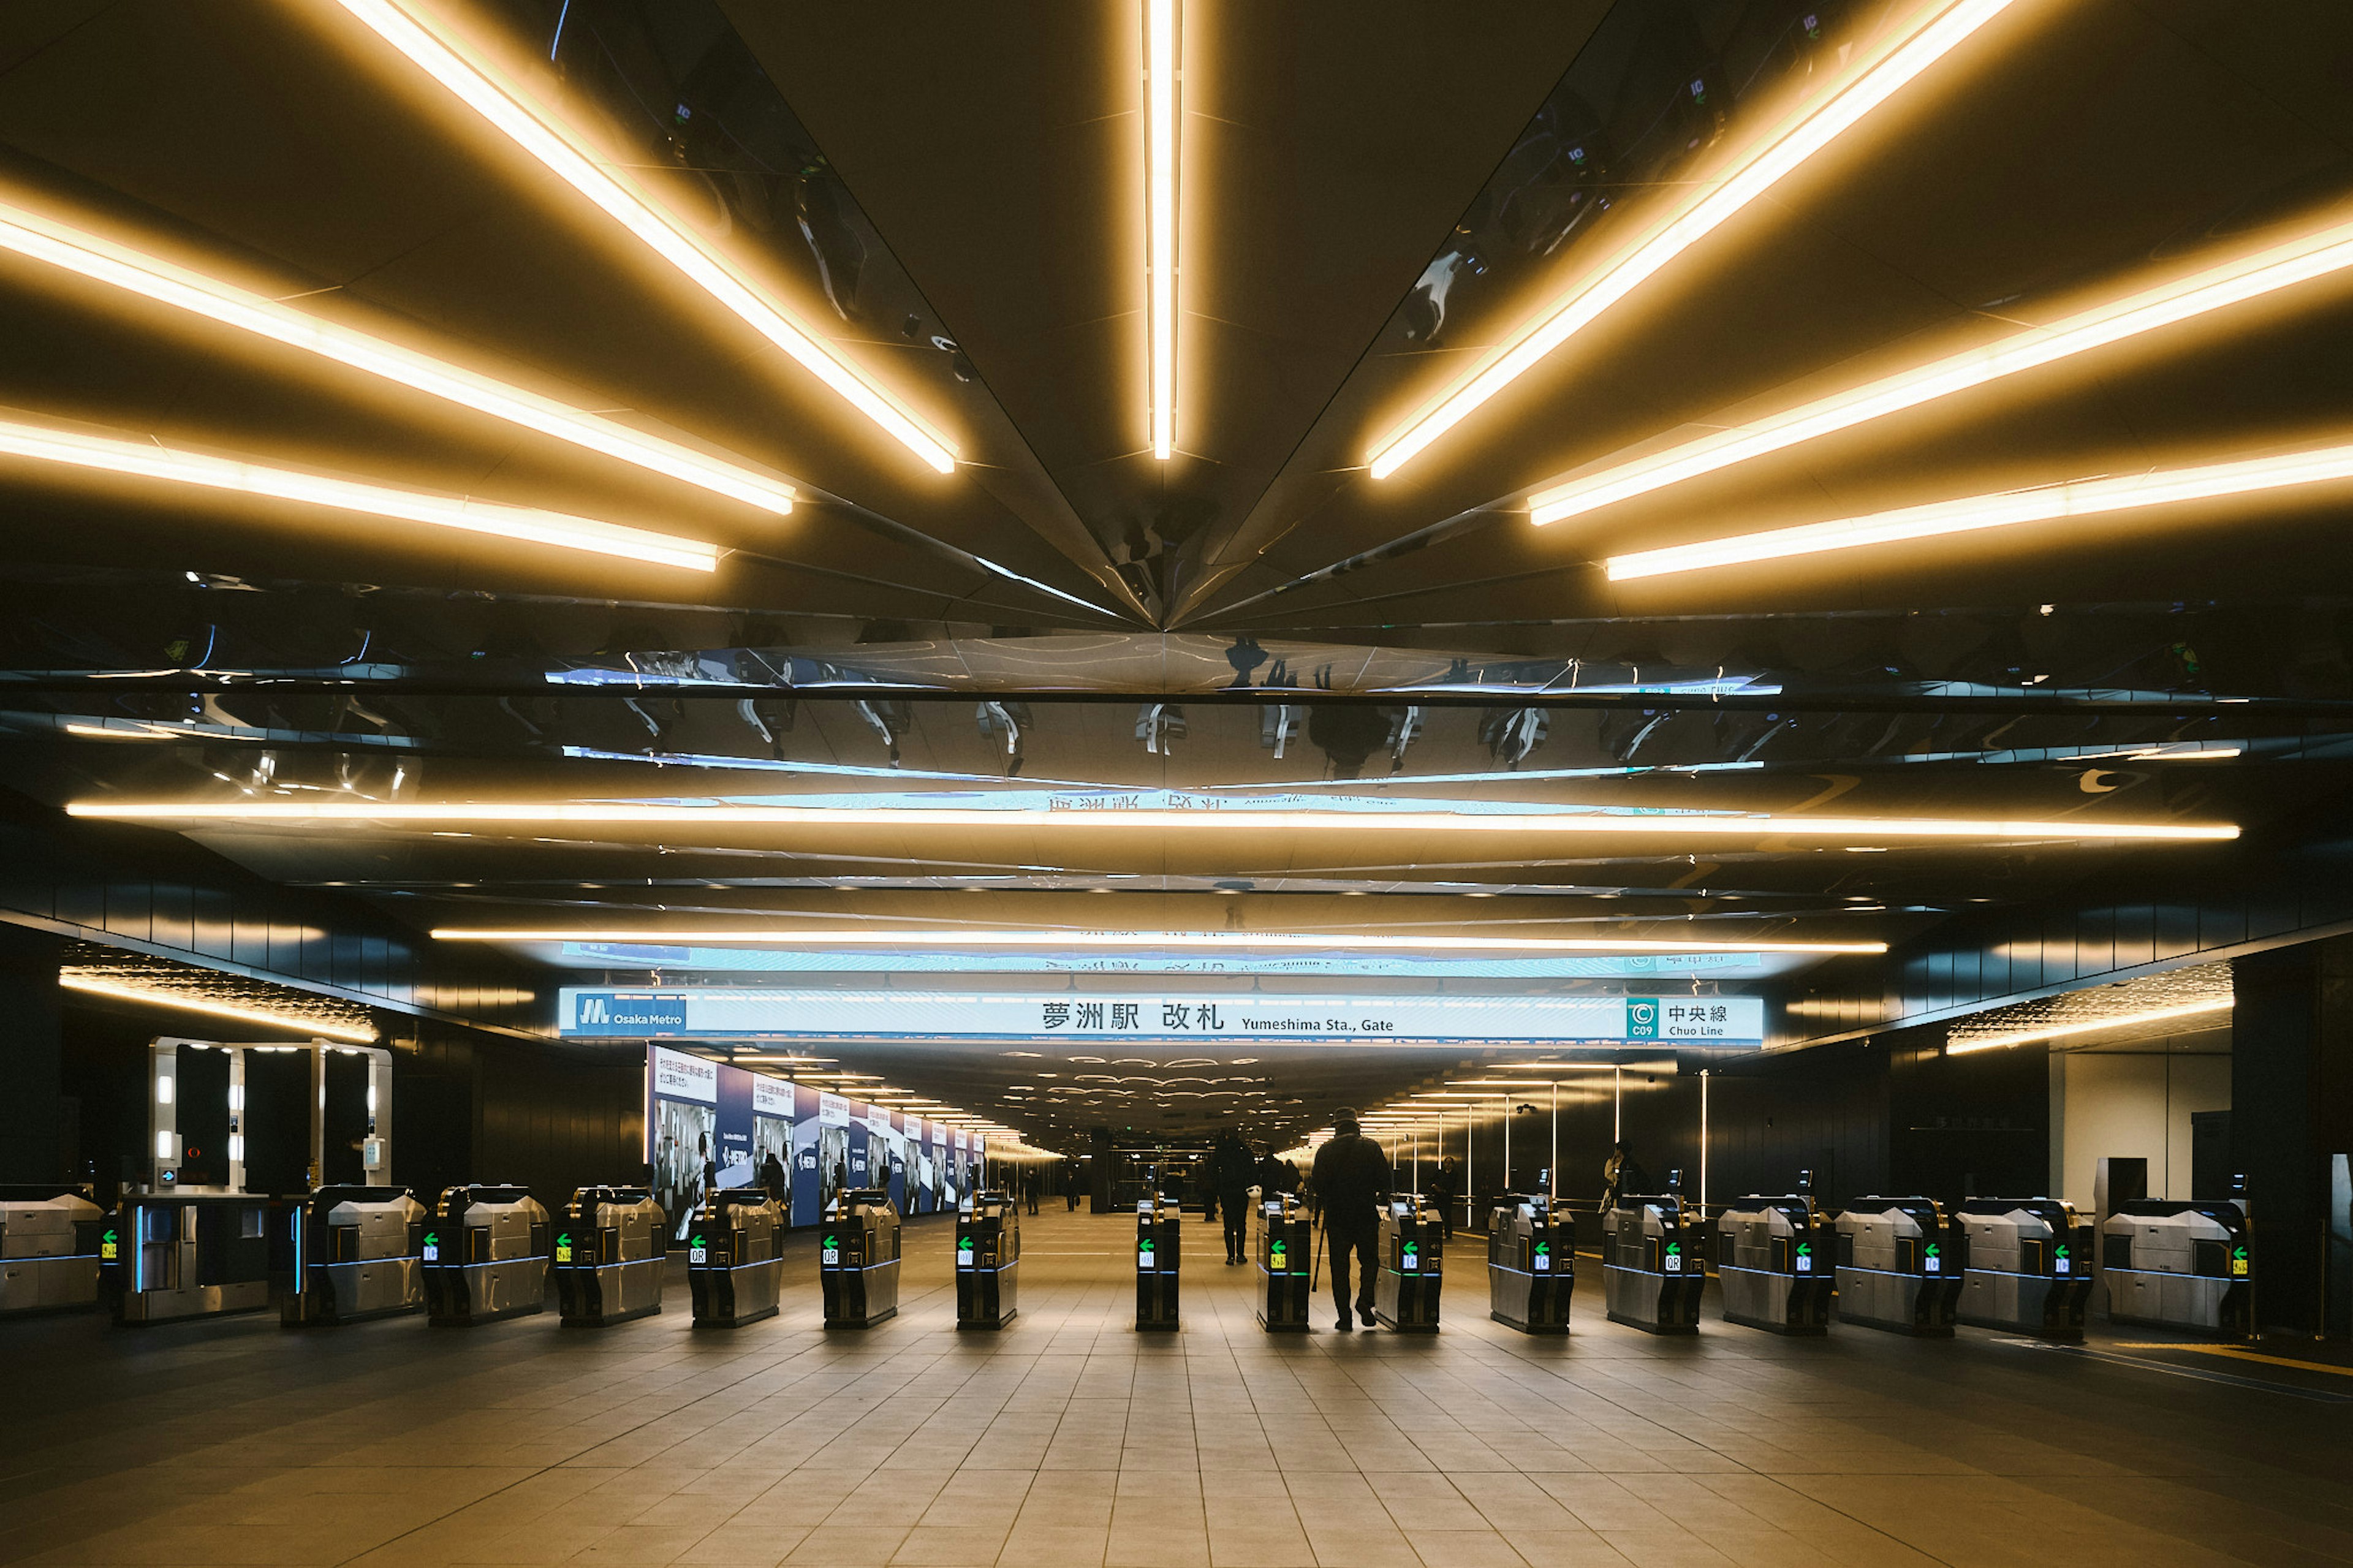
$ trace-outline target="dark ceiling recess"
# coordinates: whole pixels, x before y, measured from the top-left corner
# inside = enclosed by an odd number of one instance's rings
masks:
[[[0,785],[35,802],[747,801],[876,807],[1127,798],[1191,809],[1280,795],[1295,810],[1405,804],[2240,826],[2240,843],[2121,845],[2046,834],[1878,844],[1789,837],[1509,841],[1446,832],[1075,837],[1049,831],[739,833],[660,826],[208,823],[185,831],[248,872],[409,930],[429,971],[432,928],[767,921],[808,926],[1887,942],[2065,899],[2123,872],[2213,878],[2329,826],[2353,778],[2353,486],[2327,481],[1635,580],[1605,564],[1632,551],[2335,444],[2353,424],[2353,273],[2328,277],[1537,528],[1529,499],[1553,485],[2054,322],[2130,290],[2353,219],[2353,8],[2329,0],[2204,7],[2194,28],[2134,0],[2012,9],[1828,152],[1688,250],[1395,475],[1371,477],[1374,443],[1632,239],[1913,8],[1879,0],[1577,0],[1367,26],[1361,3],[1187,0],[1178,452],[1156,462],[1145,444],[1138,6],[974,1],[925,18],[818,0],[400,0],[470,37],[843,362],[944,433],[960,461],[939,474],[332,5],[125,3],[0,11],[0,203],[790,482],[783,517],[0,247],[0,422],[618,524],[717,546],[714,573],[12,455],[0,458]],[[1189,1135],[1234,1117],[1296,1130],[1345,1096],[1370,1104],[1464,1059],[1161,1061],[1053,1113],[1018,1056],[848,1043],[901,1084],[1057,1139],[1100,1122]],[[1692,984],[1871,993],[1870,960],[1833,957]],[[567,968],[522,946],[501,955],[534,1008],[565,982],[655,972]]]

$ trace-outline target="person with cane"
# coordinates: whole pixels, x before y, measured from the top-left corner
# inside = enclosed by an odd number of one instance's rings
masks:
[[[1345,1107],[1335,1113],[1335,1136],[1317,1151],[1309,1178],[1314,1202],[1331,1254],[1338,1331],[1353,1331],[1350,1286],[1352,1258],[1357,1279],[1355,1312],[1368,1328],[1375,1323],[1374,1299],[1380,1208],[1390,1194],[1393,1175],[1389,1161],[1378,1143],[1362,1135],[1356,1110]]]

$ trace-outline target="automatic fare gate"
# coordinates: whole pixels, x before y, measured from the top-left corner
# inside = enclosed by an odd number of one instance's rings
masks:
[[[689,1233],[688,1276],[694,1324],[732,1329],[779,1314],[783,1267],[779,1241],[785,1223],[783,1208],[762,1189],[712,1189],[695,1213]]]
[[[897,1315],[902,1255],[900,1215],[885,1189],[849,1189],[838,1194],[823,1217],[820,1237],[820,1272],[825,1329],[870,1327]]]
[[[2082,1338],[2090,1290],[2093,1226],[2063,1201],[2041,1197],[2025,1199],[1972,1198],[1959,1204],[1956,1217],[1968,1237],[1959,1317],[1964,1323],[2068,1340]]]
[[[1607,1315],[1611,1321],[1656,1333],[1696,1333],[1705,1276],[1698,1216],[1674,1194],[1644,1196],[1622,1195],[1604,1217],[1604,1278]]]
[[[666,1264],[666,1215],[648,1188],[598,1185],[577,1189],[554,1235],[554,1259],[561,1321],[565,1325],[604,1326],[658,1313],[660,1310]]]
[[[1393,1194],[1380,1214],[1374,1310],[1377,1323],[1394,1331],[1436,1332],[1440,1325],[1440,1300],[1442,1284],[1442,1229],[1439,1213],[1418,1194]]]
[[[326,1187],[296,1203],[291,1218],[293,1288],[281,1301],[281,1321],[286,1325],[346,1323],[416,1311],[425,1307],[421,1257],[428,1211],[406,1187],[336,1185]]]
[[[1176,1200],[1155,1194],[1138,1201],[1135,1250],[1136,1265],[1136,1328],[1140,1331],[1175,1331],[1180,1323],[1179,1273],[1181,1263],[1182,1208]]]
[[[1574,1215],[1556,1208],[1545,1194],[1507,1194],[1491,1210],[1488,1266],[1492,1319],[1528,1333],[1553,1334],[1568,1333],[1574,1278]]]
[[[550,1259],[550,1231],[548,1212],[523,1187],[480,1184],[448,1187],[441,1194],[422,1239],[422,1262],[429,1323],[436,1325],[471,1326],[543,1311]]]
[[[1020,1247],[1018,1205],[1011,1194],[1002,1191],[987,1191],[966,1195],[958,1209],[955,1268],[958,1328],[999,1329],[1018,1316],[1018,1279]]]
[[[1261,1326],[1269,1332],[1312,1332],[1310,1315],[1310,1270],[1297,1266],[1313,1261],[1313,1220],[1297,1196],[1278,1193],[1261,1194],[1250,1210],[1251,1255],[1259,1278],[1255,1314]]]
[[[1776,1196],[1746,1196],[1735,1201],[1718,1215],[1715,1264],[1725,1321],[1776,1332],[1804,1335],[1827,1333],[1834,1283],[1829,1226],[1808,1194]]]
[[[1962,1280],[1959,1259],[1966,1254],[1966,1240],[1935,1201],[1926,1197],[1858,1197],[1836,1218],[1838,1320],[1925,1337],[1952,1337]]]

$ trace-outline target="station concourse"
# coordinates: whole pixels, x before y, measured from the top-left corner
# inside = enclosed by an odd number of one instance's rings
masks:
[[[20,0],[0,20],[0,1565],[1205,1568],[2353,1563],[2353,6],[2308,0],[1561,0],[1476,6],[1162,0],[848,5],[765,0]]]

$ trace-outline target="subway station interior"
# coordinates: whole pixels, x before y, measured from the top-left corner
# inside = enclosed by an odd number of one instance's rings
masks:
[[[0,1564],[375,1568],[1015,1564],[1026,1568],[2353,1563],[2353,30],[2343,0],[17,0],[0,15]]]

